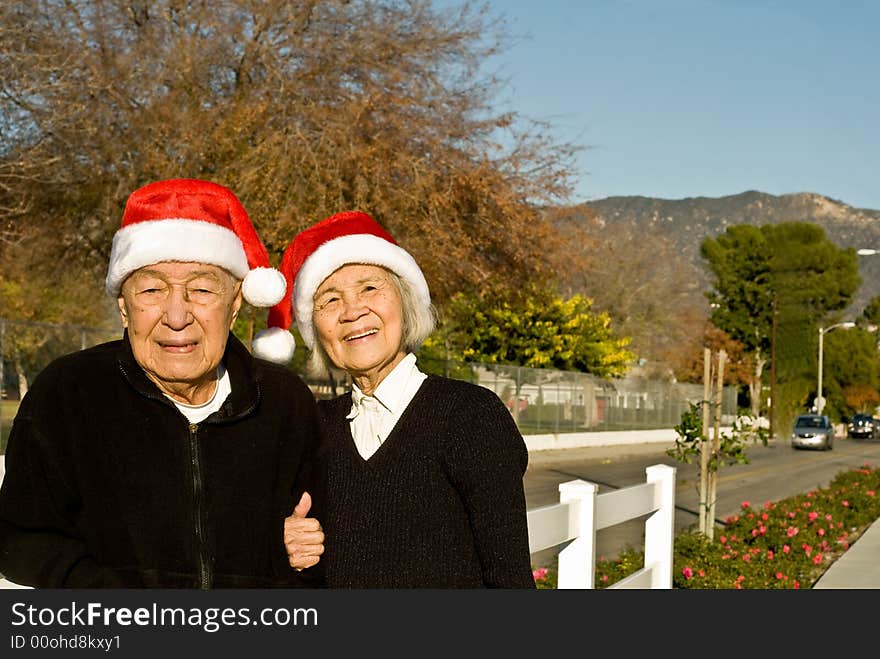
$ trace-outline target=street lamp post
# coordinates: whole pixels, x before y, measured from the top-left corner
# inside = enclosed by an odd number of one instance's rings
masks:
[[[823,342],[824,334],[836,328],[844,328],[848,329],[854,327],[855,323],[851,321],[848,321],[832,325],[826,328],[819,326],[818,371],[818,382],[816,404],[817,414],[822,414],[825,405],[825,401],[822,395],[823,379]]]

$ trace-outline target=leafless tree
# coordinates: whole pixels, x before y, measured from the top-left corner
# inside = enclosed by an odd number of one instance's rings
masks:
[[[4,267],[11,244],[27,242],[34,268],[63,260],[71,281],[90,291],[100,279],[126,196],[138,186],[156,179],[177,176],[210,178],[239,193],[276,261],[296,231],[338,210],[357,208],[373,214],[421,261],[439,304],[455,292],[499,275],[512,283],[552,276],[572,249],[537,208],[565,200],[571,191],[575,146],[553,140],[552,127],[492,108],[503,82],[484,70],[485,62],[507,45],[504,21],[493,19],[486,7],[469,3],[441,10],[428,0],[229,0],[207,3],[200,0],[9,0],[0,5],[0,264],[0,275],[18,276]]]

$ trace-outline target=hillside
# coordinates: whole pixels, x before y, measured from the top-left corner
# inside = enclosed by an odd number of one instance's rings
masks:
[[[812,193],[773,195],[749,190],[740,194],[716,198],[699,197],[671,200],[634,196],[611,197],[553,211],[554,219],[563,230],[568,223],[589,223],[597,243],[583,247],[586,253],[595,252],[596,269],[572,280],[573,287],[595,297],[597,307],[608,309],[614,316],[615,310],[623,305],[627,310],[616,318],[618,325],[637,338],[635,342],[642,352],[654,353],[661,360],[667,349],[684,340],[694,340],[699,331],[693,319],[706,316],[708,309],[703,293],[709,288],[708,272],[698,249],[705,238],[718,236],[729,226],[746,223],[757,225],[795,221],[812,222],[822,227],[830,240],[843,247],[880,249],[880,210],[854,208],[840,201]],[[863,282],[847,315],[859,315],[871,298],[880,294],[880,255],[858,257]],[[677,315],[689,318],[690,331],[681,327],[671,329],[672,318],[663,319],[658,310],[644,318],[634,318],[631,309],[657,306],[662,303],[675,305]],[[668,339],[666,348],[651,337],[638,323],[657,319]],[[616,268],[616,279],[608,271]]]

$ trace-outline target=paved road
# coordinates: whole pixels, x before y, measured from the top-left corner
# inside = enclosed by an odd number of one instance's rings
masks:
[[[558,483],[579,478],[596,483],[600,493],[644,482],[646,467],[655,464],[665,464],[676,468],[676,503],[675,532],[679,533],[697,523],[699,469],[697,464],[681,463],[665,454],[669,444],[654,443],[531,452],[529,465],[524,481],[528,509],[558,502]],[[753,445],[748,447],[749,465],[727,465],[720,471],[717,495],[716,517],[719,521],[739,511],[741,501],[750,501],[754,505],[778,500],[824,486],[840,471],[866,463],[880,465],[880,440],[854,440],[838,438],[832,451],[812,451],[792,449],[786,440],[776,440],[767,446]],[[644,519],[637,519],[597,532],[597,556],[608,558],[615,556],[627,546],[641,548],[644,541]],[[558,549],[533,554],[533,565],[546,565],[554,561]]]

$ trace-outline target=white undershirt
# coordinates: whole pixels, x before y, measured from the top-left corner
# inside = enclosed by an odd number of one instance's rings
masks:
[[[176,400],[166,394],[166,395],[187,419],[191,423],[199,423],[221,407],[231,392],[231,383],[227,372],[221,363],[217,370],[217,384],[211,398],[205,403],[198,405],[189,405]]]
[[[351,433],[358,451],[364,459],[369,459],[387,438],[427,376],[417,368],[415,354],[409,353],[382,381],[371,396],[364,395],[357,385],[353,385],[352,394],[352,408],[346,418],[350,420]]]

